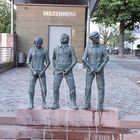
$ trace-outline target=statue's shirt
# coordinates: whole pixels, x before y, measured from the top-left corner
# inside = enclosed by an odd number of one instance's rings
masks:
[[[73,60],[76,60],[76,58],[74,50],[71,46],[67,45],[65,46],[58,46],[58,47],[54,49],[53,55],[53,59],[54,67],[59,68],[65,68],[63,69],[67,68],[72,64]]]
[[[47,49],[42,48],[42,47],[39,49],[38,49],[35,47],[31,48],[29,51],[29,55],[28,53],[29,61],[28,59],[29,62],[27,63],[30,63],[32,67],[35,71],[42,71],[44,69],[45,65],[45,63],[48,63],[49,61]]]
[[[88,62],[89,64],[95,68],[97,68],[102,64],[100,63],[104,63],[102,62],[106,60],[104,59],[108,59],[108,55],[106,50],[105,47],[104,47],[101,45],[97,45],[95,46],[91,44],[92,45],[88,45],[85,50],[84,53],[83,57],[82,58],[83,60]]]

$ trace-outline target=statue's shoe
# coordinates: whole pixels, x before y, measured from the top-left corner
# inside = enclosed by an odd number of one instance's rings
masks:
[[[32,109],[35,107],[31,104],[28,105],[30,106],[26,107],[31,110]]]
[[[103,107],[99,107],[98,106],[97,111],[99,111],[103,112],[104,108]]]
[[[60,108],[59,105],[55,105],[51,107],[51,109],[55,109],[53,110]]]
[[[79,109],[76,104],[72,104],[70,107],[75,110],[78,110]]]
[[[46,105],[42,105],[42,108],[44,109],[48,109],[50,108]]]
[[[82,108],[83,110],[87,110],[91,108],[90,104],[86,105],[83,107]]]
[[[91,108],[89,107],[84,107],[86,106],[82,107],[83,110],[87,110]]]

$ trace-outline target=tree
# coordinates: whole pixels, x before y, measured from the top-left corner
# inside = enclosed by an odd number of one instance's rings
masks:
[[[119,23],[119,33],[120,39],[119,52],[123,57],[124,43],[124,34],[125,30],[132,30],[134,29],[134,25],[138,22],[139,22],[140,16],[140,0],[100,0],[99,4],[97,8],[97,9],[93,15],[94,19],[95,22],[99,23],[103,23],[107,25],[112,25],[118,23]]]
[[[116,32],[110,39],[108,42],[109,46],[111,46],[113,48],[118,48],[119,44],[119,34]]]
[[[10,3],[9,3],[5,0],[1,0],[0,3],[0,33],[9,33],[10,32],[11,22],[11,7]],[[15,29],[15,24],[14,26],[14,31]]]
[[[99,31],[101,35],[101,39],[102,39],[104,45],[107,46],[105,45],[109,44],[110,41],[114,38],[116,38],[116,34],[118,34],[118,29],[116,25],[114,26],[108,26],[105,24],[98,24]]]
[[[108,41],[111,36],[111,32],[109,31],[109,27],[107,25],[103,24],[98,24],[99,31],[101,35],[101,38],[103,42],[103,43],[105,47]]]
[[[131,31],[126,31],[124,36],[124,40],[129,42],[130,44],[132,42],[133,44],[134,42],[137,38],[133,35]]]
[[[113,48],[118,48],[119,44],[119,34],[118,25],[114,26],[113,25],[114,30],[115,31],[111,32],[110,39],[108,41],[108,46],[112,47]]]
[[[124,37],[125,42],[126,41],[130,44],[131,42],[132,47],[131,45],[132,49],[132,54],[133,52],[133,47],[134,41],[138,39],[138,38],[135,37],[132,33],[132,31],[126,31]]]

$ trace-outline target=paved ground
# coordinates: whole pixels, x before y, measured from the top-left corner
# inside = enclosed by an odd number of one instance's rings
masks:
[[[113,55],[109,56],[111,57],[111,62],[113,62],[122,67],[125,69],[132,70],[140,72],[140,59],[137,58],[139,57],[135,57],[134,54],[128,54],[130,55],[125,55],[125,57],[123,59],[121,58],[117,55]],[[140,86],[140,75],[138,75],[135,77],[136,76],[129,77],[127,77],[139,86]]]
[[[140,86],[136,84],[135,85],[135,80],[131,80],[140,77],[140,71],[137,71],[120,66],[122,65],[117,64],[117,60],[116,57],[111,57],[109,62],[106,66],[105,71],[106,91],[105,98],[105,108],[114,107],[118,108],[119,112],[121,118],[131,117],[136,116],[134,117],[139,117],[140,115]],[[19,67],[0,74],[0,112],[8,112],[15,111],[18,107],[23,106],[27,106],[28,102],[28,88],[29,82],[30,72],[28,68],[23,68]],[[84,99],[85,77],[85,69],[83,69],[81,64],[79,64],[74,68],[74,72],[77,94],[77,102],[79,107],[82,107],[84,104]],[[53,70],[54,69],[50,68],[46,71],[47,81],[47,87],[48,91],[47,102],[48,106],[52,106],[52,92],[53,74]],[[68,105],[68,98],[69,93],[67,85],[65,81],[65,80],[62,81],[60,92],[60,107],[64,107]],[[35,100],[35,106],[40,108],[41,104],[41,97],[39,84],[37,82]],[[96,84],[95,80],[93,83],[92,92],[92,107],[96,108],[97,91]],[[139,63],[136,58],[137,63],[138,62]]]
[[[128,54],[130,55],[125,55],[123,59],[121,58],[117,55],[111,55],[110,58],[111,56],[111,61],[116,63],[126,69],[131,69],[136,71],[140,71],[140,59],[136,57],[132,54]]]

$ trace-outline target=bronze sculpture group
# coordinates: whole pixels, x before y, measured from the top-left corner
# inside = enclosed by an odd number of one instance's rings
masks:
[[[104,78],[104,67],[108,61],[109,57],[106,50],[103,46],[99,44],[99,40],[100,36],[98,32],[94,31],[96,32],[91,33],[89,37],[92,43],[90,45],[86,46],[82,59],[83,65],[87,67],[86,76],[85,97],[85,101],[84,106],[82,109],[86,110],[90,109],[91,105],[90,103],[91,101],[91,87],[94,77],[96,77],[96,81],[98,90],[98,105],[97,110],[99,111],[103,111],[104,95],[104,89],[105,85]],[[75,83],[73,73],[73,68],[75,65],[77,61],[76,55],[73,47],[69,46],[69,36],[66,34],[62,34],[62,35],[60,39],[61,45],[55,48],[53,52],[53,59],[52,57],[54,70],[53,91],[53,105],[50,109],[57,109],[60,107],[59,104],[59,89],[63,78],[65,78],[69,88],[70,93],[69,94],[71,105],[70,107],[73,109],[78,109],[76,102],[76,94]],[[30,83],[29,90],[29,104],[28,109],[33,109],[34,107],[34,98],[35,86],[37,79],[39,79],[42,95],[42,107],[46,109],[48,108],[46,104],[46,81],[45,70],[49,67],[50,63],[49,57],[47,49],[42,48],[43,40],[41,37],[36,37],[34,41],[35,46],[29,50],[29,51],[27,59],[27,63],[31,71]]]
[[[45,49],[42,47],[43,41],[44,40],[40,37],[36,37],[34,41],[34,45],[36,45],[30,49],[28,55],[27,60],[26,62],[29,67],[31,71],[30,81],[29,90],[29,104],[28,108],[31,109],[34,107],[34,98],[35,86],[37,79],[39,79],[40,87],[41,87],[42,97],[42,106],[43,108],[47,108],[46,103],[46,81],[45,70],[49,67],[50,63],[49,57],[47,49]]]

